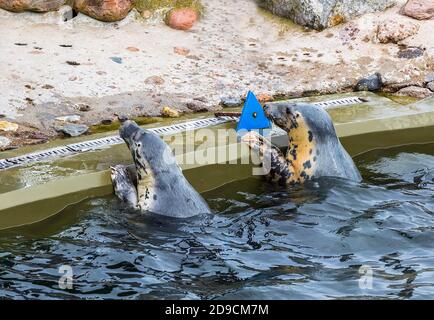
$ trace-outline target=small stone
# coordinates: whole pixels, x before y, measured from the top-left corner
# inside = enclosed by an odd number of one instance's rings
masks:
[[[41,87],[44,89],[45,89],[49,90],[54,88],[52,85],[46,84]]]
[[[416,86],[410,86],[408,87],[403,88],[396,93],[396,95],[401,96],[407,96],[422,99],[430,96],[434,93],[429,89]]]
[[[180,115],[178,111],[171,108],[167,106],[163,107],[161,114],[166,117],[174,118],[178,118]]]
[[[149,19],[152,15],[151,11],[147,10],[145,10],[141,12],[141,16],[145,19]]]
[[[67,64],[73,66],[78,66],[81,64],[75,61],[66,61]]]
[[[89,105],[85,104],[79,104],[75,106],[77,107],[76,108],[80,111],[83,112],[87,112],[91,110],[91,107]]]
[[[118,119],[121,123],[126,121],[129,120],[128,116],[127,116],[123,114],[119,115],[117,115]]]
[[[17,131],[18,127],[19,127],[18,124],[7,121],[2,120],[1,122],[0,120],[0,131],[10,131],[14,132]]]
[[[355,87],[355,91],[377,91],[381,89],[383,85],[382,79],[380,73],[376,73],[374,74],[369,76],[358,81]]]
[[[89,127],[85,125],[81,124],[73,124],[69,123],[64,125],[63,126],[55,127],[55,129],[57,132],[61,132],[68,136],[75,137],[79,136],[85,133],[89,130]]]
[[[434,73],[430,73],[432,74],[428,74],[425,78],[425,82],[433,82],[434,80]]]
[[[191,28],[198,19],[198,15],[196,11],[190,8],[182,8],[180,9],[174,9],[170,11],[167,15],[166,20],[167,25],[172,28],[174,29],[183,30],[187,30]]]
[[[121,64],[122,64],[122,58],[120,57],[110,57],[111,60],[116,63]]]
[[[180,47],[174,47],[174,53],[175,53],[179,55],[186,56],[190,53],[190,50],[186,48]]]
[[[190,101],[192,102],[187,102],[186,105],[187,108],[195,112],[204,112],[208,110],[204,102],[198,101]]]
[[[229,97],[221,97],[221,105],[224,107],[236,107],[241,105],[242,104],[242,100],[240,98],[231,96],[227,96]]]
[[[273,100],[273,97],[269,94],[265,93],[261,93],[256,96],[258,101],[262,103],[269,102]]]
[[[55,120],[63,122],[79,122],[81,118],[79,115],[68,115],[64,116],[56,117]]]
[[[71,78],[70,76],[68,80],[70,81],[74,81],[78,80],[78,77],[76,76],[71,76]]]
[[[432,91],[434,92],[434,81],[431,81],[433,82],[429,82],[427,85],[427,88]]]
[[[29,136],[30,139],[44,140],[48,140],[48,136],[47,136],[41,132],[37,131],[30,133]]]
[[[11,141],[9,138],[2,136],[0,136],[0,149],[3,149],[10,145]]]
[[[434,1],[430,0],[410,0],[402,7],[401,12],[401,14],[420,20],[434,19]]]
[[[165,82],[163,78],[159,76],[152,76],[148,77],[145,81],[146,85],[147,84],[161,85]]]
[[[412,47],[408,48],[402,49],[398,52],[398,58],[413,59],[422,56],[424,53],[425,52],[421,49],[416,47]]]
[[[377,37],[380,43],[397,43],[415,34],[419,31],[419,25],[411,21],[398,21],[389,19],[378,24],[377,29]]]
[[[110,119],[103,119],[101,122],[102,125],[108,125],[112,124],[112,120]]]
[[[131,52],[139,52],[140,50],[138,48],[134,47],[127,47],[126,49]]]

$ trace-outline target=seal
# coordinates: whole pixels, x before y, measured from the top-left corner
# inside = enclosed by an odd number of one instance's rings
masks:
[[[206,202],[185,178],[169,146],[158,136],[152,132],[141,128],[134,121],[125,121],[120,129],[120,136],[126,143],[132,154],[134,165],[132,170],[124,166],[119,166],[112,167],[111,174],[115,193],[121,200],[143,212],[150,212],[162,215],[179,218],[185,218],[205,213],[211,213],[210,209]]]
[[[361,182],[361,176],[352,159],[343,147],[338,138],[331,118],[325,110],[318,106],[305,103],[293,103],[281,102],[268,104],[264,106],[265,115],[279,127],[287,132],[289,140],[288,150],[285,156],[267,140],[256,133],[251,132],[242,139],[246,143],[261,156],[269,155],[270,165],[268,177],[281,183],[293,185],[324,176],[345,178]]]

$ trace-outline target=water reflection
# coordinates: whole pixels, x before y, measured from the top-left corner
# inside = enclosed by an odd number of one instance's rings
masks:
[[[38,225],[0,234],[0,296],[7,298],[62,298],[189,299],[212,298],[216,299],[243,298],[267,299],[324,298],[431,298],[434,293],[434,205],[433,196],[434,144],[370,152],[355,160],[365,178],[363,184],[330,178],[289,190],[265,183],[257,178],[234,182],[204,194],[216,214],[178,220],[155,216],[144,216],[125,209],[112,197],[93,199],[66,209],[62,214]],[[74,273],[74,287],[70,290],[60,290],[58,267],[64,264],[72,265]],[[373,269],[373,289],[359,288],[359,269],[362,265]]]

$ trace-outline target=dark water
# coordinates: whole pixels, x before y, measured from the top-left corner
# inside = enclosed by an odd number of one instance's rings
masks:
[[[272,186],[253,178],[232,183],[204,195],[217,214],[185,220],[172,220],[165,218],[140,216],[122,209],[113,197],[93,199],[67,209],[63,214],[32,228],[0,234],[0,298],[120,298],[127,299],[183,298],[190,299],[211,298],[300,299],[315,298],[434,298],[434,144],[371,152],[355,159],[364,177],[364,182],[360,184],[337,179],[325,179],[307,186],[289,190]],[[59,288],[59,267],[64,264],[72,266],[74,277],[73,289],[63,290]],[[360,283],[360,268],[363,264],[362,270],[371,270],[373,275],[371,290],[368,281]]]

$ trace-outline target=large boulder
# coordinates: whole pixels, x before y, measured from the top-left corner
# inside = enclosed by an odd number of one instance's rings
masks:
[[[355,17],[368,13],[385,10],[395,4],[395,0],[258,0],[260,6],[269,10],[275,14],[292,19],[296,23],[319,30],[339,24],[350,20]]]
[[[402,7],[401,12],[403,14],[419,20],[434,19],[434,1],[432,0],[410,0]]]
[[[133,6],[133,0],[74,0],[74,8],[75,10],[91,17],[98,20],[106,22],[113,22],[121,20],[125,18],[131,10]]]
[[[58,10],[59,8],[67,2],[67,0],[47,0],[43,1],[39,0],[0,0],[0,8],[10,11],[15,12],[31,11],[40,12],[45,12]]]

